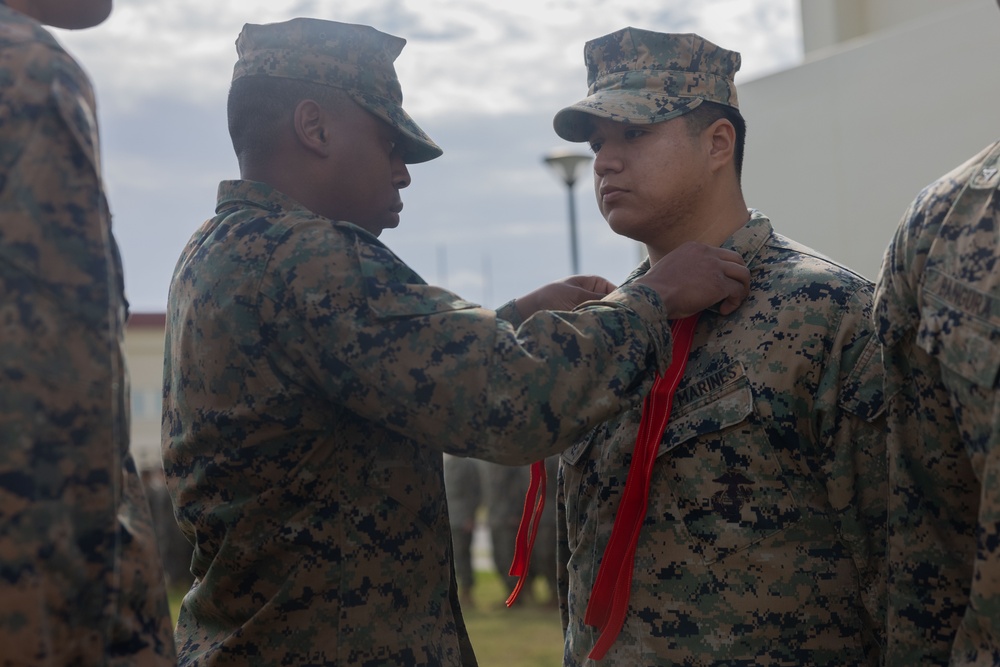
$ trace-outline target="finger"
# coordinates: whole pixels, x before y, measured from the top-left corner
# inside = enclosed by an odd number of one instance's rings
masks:
[[[588,290],[582,290],[581,299],[578,303],[589,301],[600,300],[604,298],[609,293],[603,292],[596,292]]]
[[[730,249],[718,248],[713,249],[718,258],[729,263],[745,266],[744,260],[741,254]]]
[[[579,275],[568,278],[565,282],[589,291],[599,292],[605,295],[616,288],[611,282],[600,276],[594,275]]]
[[[728,261],[722,265],[723,273],[728,278],[737,281],[749,291],[749,288],[751,275],[749,270],[743,263],[742,257],[738,255],[739,259],[739,263],[730,262]]]
[[[732,313],[740,306],[749,294],[749,271],[742,267],[736,267],[745,269],[742,271],[733,271],[735,275],[726,277],[726,287],[729,293],[718,306],[719,312],[725,315]]]

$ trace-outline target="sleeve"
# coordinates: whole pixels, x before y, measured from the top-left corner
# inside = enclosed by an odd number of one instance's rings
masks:
[[[919,299],[920,281],[928,255],[942,223],[953,206],[959,187],[957,182],[950,187],[942,189],[944,182],[953,180],[947,177],[923,189],[906,210],[885,252],[876,286],[874,298],[874,317],[876,333],[882,345],[889,347],[897,345],[916,330],[920,319]]]
[[[306,374],[331,401],[372,422],[446,452],[513,465],[526,464],[563,449],[587,429],[637,402],[655,372],[669,362],[669,326],[657,293],[643,286],[629,286],[571,312],[538,312],[517,329],[491,311],[479,308],[440,288],[427,285],[384,246],[323,221],[299,225],[274,251],[261,292],[261,316],[267,335],[274,334],[293,365]]]
[[[497,308],[496,313],[497,317],[505,320],[511,323],[512,326],[516,328],[523,324],[524,320],[516,309],[515,300],[514,298]]]
[[[884,644],[886,573],[885,549],[887,508],[886,440],[882,365],[878,341],[873,332],[871,292],[870,284],[852,294],[842,314],[821,381],[817,405],[816,429],[823,447],[822,474],[830,504],[842,538],[849,549],[858,570],[870,624],[880,644]]]

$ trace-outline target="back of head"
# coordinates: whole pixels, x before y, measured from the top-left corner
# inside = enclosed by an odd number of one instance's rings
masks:
[[[233,81],[229,92],[227,110],[229,132],[236,155],[241,166],[267,160],[275,154],[284,135],[291,136],[293,132],[293,117],[295,108],[301,100],[310,99],[331,110],[342,104],[350,103],[350,98],[341,90],[297,79],[262,76],[246,76]]]
[[[261,25],[246,24],[236,42],[238,55],[228,104],[230,130],[237,156],[266,155],[282,131],[281,125],[302,99],[311,99],[324,104],[349,99],[398,131],[404,160],[409,163],[423,162],[440,156],[442,151],[402,109],[402,93],[393,65],[406,41],[366,26],[299,17],[286,22]]]
[[[594,118],[603,118],[627,124],[655,124],[690,114],[693,127],[707,119],[727,118],[737,130],[737,149],[735,159],[738,175],[741,168],[745,127],[739,108],[734,78],[741,65],[741,54],[720,47],[696,34],[662,33],[628,27],[585,43],[584,53],[588,76],[588,94],[586,98],[557,112],[553,122],[555,131],[563,139],[575,142],[588,141]],[[691,113],[704,107],[697,115]]]

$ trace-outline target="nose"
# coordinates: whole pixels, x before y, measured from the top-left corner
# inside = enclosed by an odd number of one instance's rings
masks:
[[[622,161],[609,146],[605,145],[596,153],[593,165],[594,171],[596,176],[602,176],[609,172],[619,172],[622,168]]]
[[[398,189],[406,188],[411,182],[411,178],[406,164],[401,157],[395,155],[392,165],[392,179],[394,186]]]

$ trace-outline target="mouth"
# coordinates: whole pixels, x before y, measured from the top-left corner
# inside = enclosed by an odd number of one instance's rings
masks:
[[[404,206],[402,202],[400,201],[391,206],[389,210],[392,213],[399,214],[402,210]]]
[[[611,203],[621,198],[628,193],[628,190],[614,186],[605,185],[600,187],[599,193],[602,202],[606,204]]]

